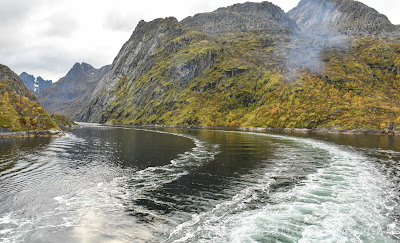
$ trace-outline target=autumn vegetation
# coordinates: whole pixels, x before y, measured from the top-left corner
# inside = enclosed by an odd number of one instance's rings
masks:
[[[43,130],[49,130],[54,129],[59,130],[58,126],[55,123],[50,116],[38,103],[35,96],[26,88],[16,74],[12,72],[9,68],[3,65],[0,65],[0,127],[7,130],[12,131]]]
[[[292,128],[385,129],[392,121],[400,125],[400,41],[386,38],[361,38],[349,39],[347,45],[324,48],[320,55],[323,66],[322,72],[314,72],[298,66],[294,72],[287,64],[288,53],[295,48],[286,36],[269,35],[259,31],[235,34],[231,36],[211,37],[192,31],[175,39],[169,40],[169,45],[181,46],[180,50],[172,53],[162,50],[154,54],[156,60],[151,69],[132,82],[128,82],[129,76],[123,77],[111,92],[116,98],[103,114],[111,124],[153,124],[240,127],[238,126],[255,127]],[[212,63],[188,82],[176,82],[170,72],[178,66],[189,66],[210,61]]]

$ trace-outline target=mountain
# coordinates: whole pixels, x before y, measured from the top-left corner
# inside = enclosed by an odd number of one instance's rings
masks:
[[[326,19],[336,21],[320,21],[320,25],[311,22],[318,28],[332,27],[334,31],[311,33],[302,21],[294,22],[279,7],[265,2],[238,4],[209,13],[199,14],[179,22],[174,18],[157,19],[149,22],[141,21],[115,58],[111,69],[98,84],[87,107],[77,117],[80,121],[116,124],[150,124],[216,126],[245,126],[289,128],[386,128],[393,122],[400,124],[400,44],[396,38],[390,39],[383,36],[367,35],[362,38],[360,32],[346,32],[336,33],[335,29],[341,27],[333,16],[345,10],[326,12]],[[359,15],[360,23],[352,30],[369,31],[371,27],[364,17]],[[359,6],[357,2],[349,0],[345,5]],[[374,10],[368,9],[362,13],[368,14]],[[290,13],[301,12],[298,7]],[[301,1],[300,7],[309,2]],[[346,15],[340,15],[346,20]],[[314,3],[326,2],[321,0]]]
[[[190,81],[199,75],[206,69],[212,67],[217,54],[234,54],[222,52],[222,43],[212,41],[209,35],[224,34],[224,29],[235,30],[239,25],[248,26],[233,33],[256,31],[263,26],[270,32],[272,27],[278,30],[273,33],[289,33],[297,28],[296,24],[285,16],[284,12],[280,8],[264,1],[263,3],[248,3],[220,9],[212,13],[196,15],[192,18],[187,18],[180,23],[174,18],[159,19],[149,22],[141,21],[136,28],[130,39],[123,47],[113,62],[112,69],[100,82],[92,96],[91,104],[87,110],[81,114],[81,120],[104,121],[108,118],[102,118],[103,108],[112,106],[112,102],[116,99],[123,99],[118,89],[125,85],[135,89],[130,99],[139,107],[147,106],[152,110],[157,107],[150,108],[150,104],[163,93],[163,89],[170,89],[159,84],[164,78],[175,79],[173,85],[181,88],[187,86]],[[158,72],[157,67],[161,67],[165,75],[154,75],[158,79],[146,86],[143,79],[142,89],[136,79],[146,78],[153,72]],[[208,31],[199,27],[206,26],[198,21],[210,21],[209,25],[217,26],[218,31]],[[174,52],[177,58],[171,64],[169,58]],[[221,18],[225,20],[224,24],[219,23]],[[265,23],[257,23],[265,19]],[[269,40],[264,40],[268,42],[262,45],[268,45]],[[155,95],[154,90],[158,90]],[[124,91],[124,96],[128,95]]]
[[[0,64],[0,131],[14,131],[37,130],[49,130],[54,129],[59,130],[58,126],[55,123],[50,117],[48,113],[39,105],[35,96],[32,92],[28,90],[21,79],[10,69],[6,66]]]
[[[23,81],[25,85],[27,88],[35,93],[39,93],[45,90],[52,85],[52,81],[50,80],[45,80],[41,77],[39,75],[36,79],[33,75],[31,75],[25,72],[24,72],[19,75],[19,76]]]
[[[296,21],[297,25],[304,29],[313,30],[317,29],[334,30],[346,35],[363,36],[373,36],[393,33],[398,31],[395,25],[392,24],[386,16],[381,14],[374,9],[360,2],[351,0],[301,0],[297,7],[288,12],[289,17]]]
[[[97,69],[86,63],[76,63],[68,73],[62,78],[60,80],[44,91],[38,94],[38,98],[43,107],[50,113],[56,113],[68,116],[74,118],[77,112],[83,109],[88,103],[91,94],[93,93],[94,89],[102,77],[110,70],[110,66],[105,66],[99,69]]]
[[[248,2],[243,4],[237,4],[228,7],[222,8],[210,13],[201,13],[194,16],[185,18],[181,23],[191,29],[205,32],[212,35],[219,35],[228,34],[234,32],[246,32],[254,30],[260,30],[267,31],[271,33],[291,33],[299,28],[294,21],[287,16],[281,8],[269,2],[255,3]]]

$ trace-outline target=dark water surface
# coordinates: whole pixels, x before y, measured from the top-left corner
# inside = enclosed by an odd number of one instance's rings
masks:
[[[0,139],[0,242],[396,242],[400,241],[400,137],[368,135],[326,135],[250,133],[226,131],[175,129],[146,129],[107,127],[87,124],[82,128],[71,131],[65,138]]]

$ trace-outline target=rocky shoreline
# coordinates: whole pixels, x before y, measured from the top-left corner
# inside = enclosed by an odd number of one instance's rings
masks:
[[[172,125],[161,125],[157,124],[145,125],[135,125],[113,124],[105,124],[115,126],[134,127],[148,127],[171,128],[177,128],[200,129],[211,129],[216,130],[220,129],[227,130],[246,131],[261,132],[284,132],[307,133],[313,133],[346,134],[360,134],[389,135],[391,136],[400,135],[400,130],[396,129],[392,130],[388,129],[354,129],[350,130],[346,129],[326,128],[315,128],[311,129],[305,128],[276,128],[254,127],[228,127],[196,126]]]
[[[339,129],[329,128],[331,129],[323,128],[308,129],[306,128],[260,128],[246,127],[242,127],[238,129],[240,130],[247,131],[277,131],[286,132],[307,133],[321,133],[342,134],[365,134],[386,135],[400,135],[400,130],[378,129],[354,129],[350,130],[344,129]]]
[[[65,134],[63,131],[55,130],[42,130],[40,131],[26,131],[6,132],[0,132],[0,139],[7,138],[18,138],[37,137],[56,137],[65,136]]]

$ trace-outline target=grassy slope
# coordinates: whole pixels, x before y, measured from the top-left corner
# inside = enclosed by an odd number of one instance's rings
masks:
[[[3,65],[0,65],[0,127],[13,131],[38,130],[48,130],[53,129],[60,130],[49,115],[38,103],[35,96],[26,88],[16,74],[12,72],[9,68]]]
[[[53,113],[51,117],[59,127],[64,129],[65,128],[71,128],[77,126],[77,125],[72,119],[67,116],[62,115],[55,113]]]
[[[161,50],[156,55],[156,63],[151,70],[130,83],[128,77],[122,78],[117,86],[111,91],[118,97],[103,114],[110,123],[137,124],[170,124],[216,126],[244,126],[306,128],[387,128],[390,122],[400,123],[400,43],[394,41],[365,38],[354,40],[347,49],[331,48],[324,51],[322,55],[326,71],[319,74],[313,74],[306,71],[288,82],[282,73],[286,73],[283,61],[287,51],[291,47],[289,42],[282,46],[275,37],[254,31],[254,32],[218,38],[211,38],[195,32],[190,32],[169,42],[186,43],[179,52],[171,53]],[[200,62],[212,56],[213,65],[185,85],[177,84],[170,75],[170,69],[177,66]]]

